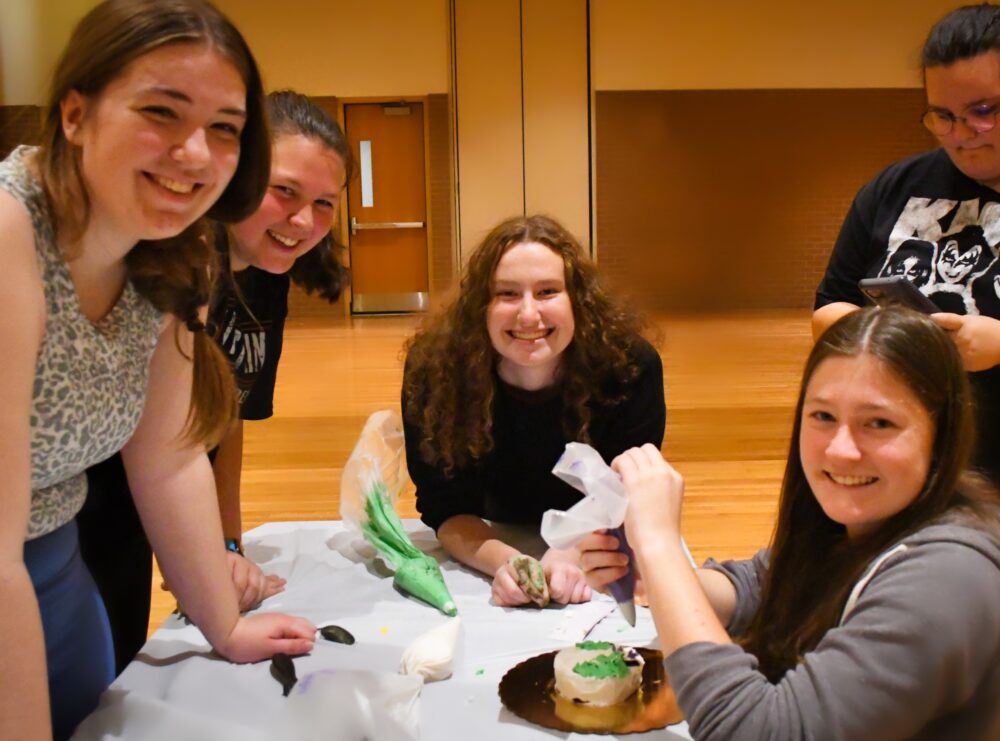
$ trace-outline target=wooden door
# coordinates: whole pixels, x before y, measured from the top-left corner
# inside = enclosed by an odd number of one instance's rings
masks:
[[[419,103],[367,104],[345,104],[345,132],[356,159],[359,176],[352,179],[348,189],[349,241],[352,277],[352,312],[357,313],[377,313],[426,310],[428,293],[427,226],[424,157],[423,105]]]

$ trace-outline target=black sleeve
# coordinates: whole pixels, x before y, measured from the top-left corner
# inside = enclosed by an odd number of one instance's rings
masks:
[[[471,514],[483,517],[482,492],[477,484],[477,477],[472,470],[456,470],[453,476],[447,478],[439,466],[431,465],[424,460],[418,448],[423,434],[422,428],[406,414],[407,402],[405,397],[406,379],[409,375],[409,367],[404,370],[404,394],[402,402],[406,459],[409,474],[416,487],[416,506],[422,521],[436,532],[445,521],[458,514]]]
[[[873,181],[861,189],[855,198],[844,220],[824,275],[816,293],[814,310],[835,302],[845,302],[860,306],[867,303],[857,285],[859,280],[866,277],[872,257],[873,232],[878,202],[877,181]]]
[[[666,418],[666,410],[664,394],[662,361],[657,351],[649,343],[643,341],[637,353],[641,371],[626,398],[609,412],[610,420],[604,440],[595,440],[595,446],[608,463],[626,450],[649,443],[662,447]]]

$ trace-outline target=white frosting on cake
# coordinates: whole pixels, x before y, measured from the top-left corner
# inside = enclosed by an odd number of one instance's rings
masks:
[[[633,648],[610,645],[609,647],[596,649],[574,646],[559,650],[554,659],[555,690],[565,698],[601,706],[616,704],[626,699],[636,691],[641,683],[641,678],[644,661],[639,653]],[[616,651],[623,652],[628,671],[624,677],[586,677],[573,670],[580,663],[589,661],[600,655],[612,654]]]

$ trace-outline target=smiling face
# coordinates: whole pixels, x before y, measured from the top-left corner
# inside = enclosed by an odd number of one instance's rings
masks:
[[[869,531],[910,505],[921,492],[928,473],[935,430],[931,415],[911,390],[882,362],[867,354],[852,357],[834,356],[822,361],[813,373],[805,392],[799,440],[802,467],[813,494],[828,517],[845,526],[852,537]]]
[[[928,67],[925,71],[925,85],[928,107],[960,116],[971,107],[1000,104],[1000,52],[990,51],[971,58],[959,60],[949,65]],[[1000,126],[979,134],[961,121],[956,121],[950,133],[937,138],[955,165],[969,177],[989,187],[1000,187]]]
[[[564,261],[559,254],[545,244],[530,242],[517,244],[507,250],[498,262],[493,278],[493,297],[487,311],[487,328],[492,345],[499,355],[498,372],[503,380],[518,387],[533,390],[550,385],[555,381],[561,355],[572,341],[575,327],[571,300],[566,288]]]
[[[233,270],[240,270],[250,265],[275,274],[285,273],[291,269],[296,259],[312,249],[330,230],[336,216],[340,197],[345,185],[346,175],[344,163],[340,156],[315,139],[296,134],[283,134],[274,143],[271,173],[268,190],[260,206],[253,215],[233,227],[235,242],[230,258]]]
[[[974,245],[964,252],[960,252],[960,247],[957,240],[949,240],[942,251],[938,264],[938,271],[945,281],[952,283],[962,280],[974,268],[982,253],[982,246]]]
[[[98,224],[103,235],[133,243],[141,239],[160,239],[176,235],[205,213],[225,189],[239,164],[241,131],[245,122],[246,92],[243,80],[234,65],[207,46],[181,43],[157,48],[134,60],[96,96],[85,96],[73,90],[61,102],[62,124],[67,140],[79,149],[83,177],[91,203],[91,224]]]

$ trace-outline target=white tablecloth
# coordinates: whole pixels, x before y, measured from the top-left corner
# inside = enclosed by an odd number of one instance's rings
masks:
[[[397,673],[403,649],[417,636],[449,619],[440,612],[393,589],[391,573],[359,535],[346,530],[341,521],[269,523],[245,535],[246,554],[266,571],[287,578],[285,591],[266,601],[259,609],[301,615],[319,625],[335,623],[349,630],[358,641],[351,647],[318,639],[311,655],[294,658],[298,677],[326,668]],[[209,741],[270,741],[283,738],[276,725],[288,702],[270,671],[270,662],[247,665],[230,664],[214,655],[200,631],[173,615],[154,633],[142,651],[103,696],[100,707],[76,730],[75,741],[110,739]],[[420,738],[430,741],[490,741],[494,739],[582,739],[587,736],[554,731],[529,724],[502,707],[498,694],[499,681],[510,668],[532,656],[560,648],[570,641],[554,638],[554,631],[567,626],[584,606],[506,609],[489,604],[490,580],[446,559],[432,532],[416,520],[404,521],[417,547],[437,557],[463,620],[452,678],[423,686],[419,701]],[[642,646],[655,641],[655,630],[648,609],[638,608],[637,626],[631,628],[615,609],[592,630],[588,638]],[[685,723],[663,730],[624,738],[690,739]]]

